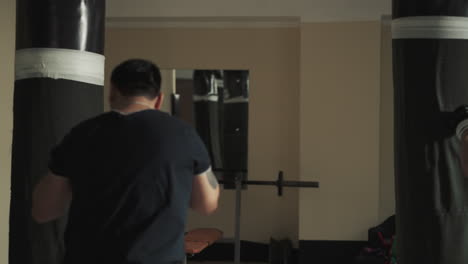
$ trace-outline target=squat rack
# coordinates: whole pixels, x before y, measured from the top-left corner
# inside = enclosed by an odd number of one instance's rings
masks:
[[[232,173],[236,176],[231,180],[219,180],[219,183],[224,185],[233,184],[235,185],[236,194],[235,213],[235,236],[234,263],[240,264],[241,246],[240,232],[241,214],[241,202],[242,186],[247,185],[253,185],[276,186],[277,188],[277,192],[278,196],[283,196],[283,187],[304,188],[319,188],[319,182],[313,181],[285,181],[283,171],[279,171],[278,175],[278,179],[275,181],[256,181],[244,180],[247,170],[234,171],[224,170],[214,170],[213,172]]]

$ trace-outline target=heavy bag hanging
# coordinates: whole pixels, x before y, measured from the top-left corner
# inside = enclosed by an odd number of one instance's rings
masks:
[[[395,148],[397,249],[398,264],[464,264],[468,263],[468,205],[467,201],[468,189],[467,181],[463,176],[459,158],[460,142],[451,123],[453,118],[453,111],[462,105],[468,104],[468,2],[459,0],[427,0],[421,1],[393,0],[393,51],[395,98]]]
[[[105,0],[17,0],[16,78],[14,96],[14,122],[12,160],[9,259],[9,264],[22,264],[41,263],[56,264],[61,263],[64,251],[63,234],[67,219],[61,219],[45,225],[37,225],[31,218],[31,200],[33,188],[40,178],[47,173],[47,165],[50,150],[76,123],[103,112],[104,58],[103,54],[104,42]]]

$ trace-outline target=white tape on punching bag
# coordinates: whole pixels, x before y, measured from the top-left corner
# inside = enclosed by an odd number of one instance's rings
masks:
[[[406,17],[394,19],[392,22],[392,33],[393,39],[468,39],[468,17],[444,16],[416,16],[414,17]]]
[[[105,57],[100,54],[84,51],[68,49],[44,48],[32,48],[28,49],[16,50],[15,80],[20,80],[32,78],[41,78],[64,79],[102,86],[104,83],[104,71]]]

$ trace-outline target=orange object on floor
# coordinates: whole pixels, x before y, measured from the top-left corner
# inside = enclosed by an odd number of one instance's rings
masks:
[[[188,232],[185,236],[185,250],[186,254],[198,254],[206,248],[218,240],[222,238],[223,232],[217,229],[211,228],[201,228],[199,229],[195,229]]]

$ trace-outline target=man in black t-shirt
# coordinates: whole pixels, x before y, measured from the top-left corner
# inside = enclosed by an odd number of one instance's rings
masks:
[[[36,221],[41,223],[50,221],[62,216],[69,206],[69,214],[65,237],[66,252],[64,264],[98,263],[134,264],[178,263],[184,259],[184,235],[187,211],[189,207],[203,214],[211,214],[217,207],[219,189],[217,181],[210,169],[210,161],[206,148],[193,128],[179,120],[159,111],[163,98],[160,91],[161,75],[156,65],[146,60],[128,60],[116,67],[112,73],[110,102],[113,110],[81,123],[72,129],[52,151],[49,166],[49,172],[34,189],[32,214]]]

